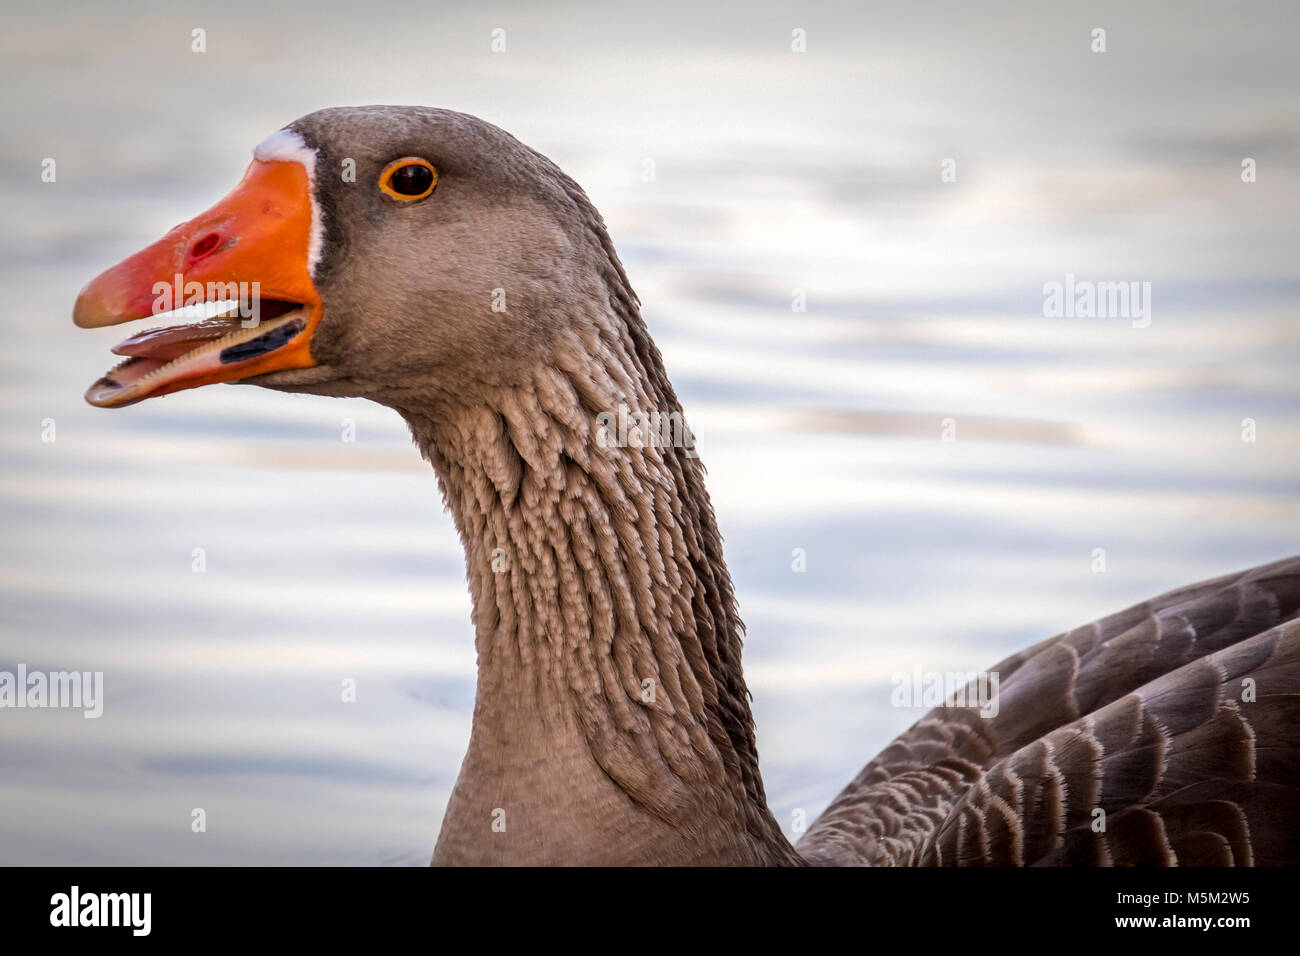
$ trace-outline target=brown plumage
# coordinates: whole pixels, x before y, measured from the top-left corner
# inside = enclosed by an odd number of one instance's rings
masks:
[[[606,440],[598,421],[621,408],[680,417],[680,407],[600,216],[577,184],[550,162],[492,125],[458,113],[407,106],[323,110],[290,124],[266,162],[303,162],[311,195],[310,285],[321,305],[277,320],[310,342],[310,361],[276,361],[276,345],[231,331],[269,354],[203,378],[153,371],[154,392],[235,378],[277,389],[373,399],[400,412],[431,465],[464,544],[480,668],[471,741],[434,853],[434,863],[863,864],[873,865],[1299,863],[1300,711],[1300,557],[1183,589],[1037,645],[999,664],[999,712],[987,719],[971,708],[938,707],[901,736],[859,774],[793,849],[766,806],[741,658],[742,627],[700,461],[679,443],[622,444]],[[414,155],[439,172],[435,191],[410,203],[372,187],[394,160]],[[84,292],[76,313],[82,325],[112,324],[106,306],[123,280],[111,273]],[[164,259],[219,220],[201,218],[168,236]],[[113,405],[121,384],[105,379],[92,400]],[[249,256],[258,250],[251,241],[220,246]],[[350,160],[354,182],[331,175]]]
[[[1293,864],[1300,859],[1300,791],[1300,558],[1183,588],[1029,648],[991,668],[1001,676],[999,714],[985,719],[973,708],[936,708],[893,742],[835,799],[798,846],[812,863],[891,865],[1090,865],[1159,864],[1214,865]]]

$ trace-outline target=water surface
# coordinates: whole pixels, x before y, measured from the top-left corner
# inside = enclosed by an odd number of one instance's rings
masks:
[[[889,706],[893,672],[982,668],[1024,645],[1178,585],[1300,552],[1300,331],[1300,72],[1295,8],[1253,4],[1252,14],[1201,4],[1091,5],[1086,12],[1047,12],[1038,5],[747,4],[716,12],[695,4],[479,12],[406,5],[401,25],[354,4],[208,3],[6,5],[0,42],[4,138],[0,139],[0,447],[0,668],[103,670],[108,690],[101,720],[66,711],[0,711],[0,863],[425,863],[469,732],[474,660],[460,549],[434,483],[395,414],[376,406],[220,385],[109,413],[81,403],[122,330],[76,331],[68,314],[85,280],[217,200],[238,178],[256,141],[298,115],[328,105],[394,102],[447,106],[489,118],[555,159],[585,186],[606,217],[698,438],[748,629],[746,658],[771,806],[785,826],[797,807],[812,815],[917,713]],[[1043,285],[1065,277],[1152,282],[1152,320],[1043,318]],[[1091,28],[1108,29],[1108,53],[1089,51]],[[1257,159],[1258,182],[1241,182],[1242,157]],[[807,30],[807,53],[791,53],[791,29]],[[492,28],[506,29],[507,52],[490,52]],[[190,52],[192,29],[206,29],[207,53]],[[193,808],[207,811],[207,833],[190,832]],[[57,183],[40,181],[44,158],[57,159]],[[356,680],[357,702],[340,702],[342,680]],[[944,159],[956,160],[957,182],[940,181]]]

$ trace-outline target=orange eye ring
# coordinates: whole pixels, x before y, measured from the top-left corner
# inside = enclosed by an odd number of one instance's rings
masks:
[[[425,198],[433,192],[439,177],[434,166],[426,160],[418,157],[403,157],[388,164],[381,173],[378,180],[378,185],[382,192],[404,202],[413,202]]]

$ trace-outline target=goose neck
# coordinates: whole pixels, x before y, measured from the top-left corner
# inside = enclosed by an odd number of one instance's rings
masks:
[[[619,369],[565,369],[557,364],[523,384],[482,389],[473,404],[438,402],[428,411],[403,411],[418,444],[433,466],[464,544],[478,659],[478,683],[469,751],[448,807],[434,862],[551,862],[555,846],[573,847],[577,862],[793,862],[794,855],[766,806],[740,653],[742,631],[711,505],[675,396]],[[665,430],[646,435],[647,413],[658,413]]]

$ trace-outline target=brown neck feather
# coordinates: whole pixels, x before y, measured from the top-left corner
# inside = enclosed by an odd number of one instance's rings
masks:
[[[523,384],[484,386],[470,405],[430,397],[402,410],[423,453],[433,464],[464,544],[480,665],[471,744],[439,840],[434,862],[792,862],[795,858],[766,806],[741,658],[742,629],[701,464],[687,448],[650,444],[633,448],[598,439],[598,415],[626,409],[680,416],[680,407],[631,296],[610,296],[620,316],[596,316],[574,324],[573,341],[556,343],[556,360]]]

